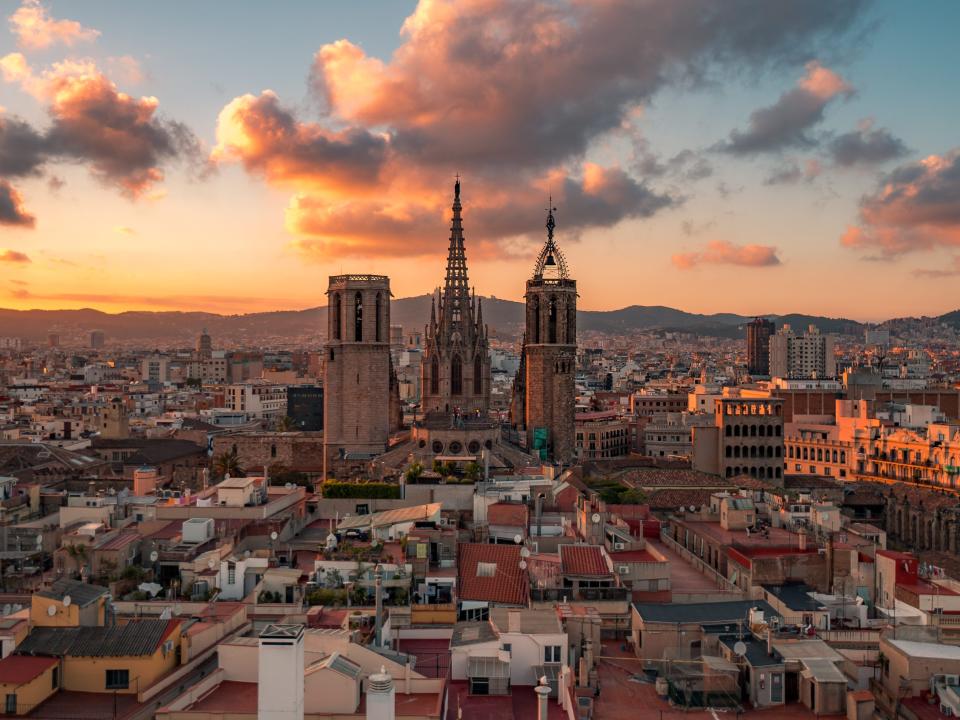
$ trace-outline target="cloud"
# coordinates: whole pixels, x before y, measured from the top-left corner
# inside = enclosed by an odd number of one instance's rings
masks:
[[[820,175],[823,169],[820,161],[815,158],[806,160],[802,165],[796,160],[792,159],[775,168],[763,181],[765,185],[791,184],[803,181],[810,182]]]
[[[38,50],[60,43],[71,47],[80,42],[91,42],[99,36],[99,31],[83,27],[79,22],[71,20],[56,20],[51,17],[44,6],[37,0],[25,0],[9,18],[10,31],[17,37],[18,44],[25,49]]]
[[[848,167],[859,165],[876,165],[902,157],[908,153],[908,149],[902,140],[894,136],[886,128],[874,128],[872,118],[861,122],[856,130],[836,136],[827,144],[827,152],[837,166]]]
[[[727,142],[720,145],[719,149],[732,154],[745,155],[779,151],[792,147],[809,147],[817,144],[808,132],[822,120],[827,104],[839,97],[851,97],[854,89],[839,75],[815,61],[807,63],[805,76],[799,80],[796,87],[782,95],[773,105],[756,110],[751,114],[747,130],[733,130]]]
[[[704,264],[723,265],[733,265],[745,267],[769,267],[781,264],[776,247],[756,244],[739,245],[726,241],[710,241],[702,251],[676,254],[672,256],[672,263],[681,270],[689,270]]]
[[[323,45],[315,55],[310,82],[323,110],[318,118],[305,118],[285,107],[272,92],[238,96],[219,113],[215,162],[237,162],[270,185],[295,191],[286,213],[286,224],[303,250],[326,258],[339,254],[417,254],[440,249],[449,205],[449,182],[455,172],[465,173],[465,210],[470,251],[521,246],[532,233],[542,234],[541,208],[552,190],[568,231],[581,232],[651,215],[682,202],[675,194],[652,185],[659,178],[692,181],[712,174],[710,162],[690,150],[653,163],[653,172],[596,162],[597,144],[618,133],[658,91],[675,84],[698,82],[715,70],[748,67],[756,71],[814,56],[858,21],[865,3],[858,0],[812,0],[801,13],[775,11],[763,0],[716,4],[713,0],[683,0],[654,4],[605,0],[598,2],[530,0],[422,0],[403,26],[401,44],[389,58],[375,58],[347,39]]]
[[[32,228],[35,224],[35,217],[25,210],[21,194],[6,180],[0,178],[0,225],[17,226]]]
[[[955,148],[941,155],[932,155],[922,160],[901,165],[880,179],[878,189],[860,199],[859,214],[859,225],[849,227],[841,239],[841,245],[852,249],[878,251],[885,257],[892,257],[916,251],[929,250],[938,247],[960,247],[960,148]]]
[[[123,92],[90,61],[68,61],[57,63],[38,75],[31,67],[7,56],[0,63],[14,69],[6,73],[6,78],[20,83],[24,89],[46,104],[51,125],[41,132],[20,119],[0,117],[0,172],[15,176],[36,174],[49,162],[77,162],[87,165],[95,178],[132,199],[148,196],[164,178],[164,167],[173,161],[184,160],[201,176],[206,167],[199,141],[185,125],[162,117],[158,113],[159,101],[153,97],[136,98]]]
[[[918,277],[934,279],[951,278],[960,275],[960,256],[956,256],[952,258],[950,266],[934,269],[916,269],[913,274]]]
[[[30,258],[24,253],[18,251],[7,249],[0,249],[0,263],[26,264],[31,262]]]
[[[114,226],[114,232],[123,235],[131,236],[137,234],[136,230],[130,227],[126,226]]]

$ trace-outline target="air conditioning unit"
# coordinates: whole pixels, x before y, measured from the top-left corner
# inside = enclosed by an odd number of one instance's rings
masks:
[[[620,542],[615,542],[614,545],[614,550],[624,550],[625,548],[625,544]]]
[[[617,572],[622,575],[623,574],[629,574],[630,570],[629,566],[625,566],[621,565],[622,566],[618,566]]]

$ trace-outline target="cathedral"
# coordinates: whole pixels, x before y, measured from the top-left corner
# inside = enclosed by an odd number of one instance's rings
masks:
[[[490,404],[490,359],[487,331],[482,319],[482,300],[478,300],[469,287],[460,198],[460,179],[455,184],[446,272],[443,288],[435,293],[431,301],[431,316],[424,333],[424,350],[421,368],[421,410],[428,418],[443,415],[486,417]]]
[[[429,323],[425,326],[421,367],[421,405],[405,439],[402,430],[399,398],[388,338],[391,290],[387,276],[361,274],[331,276],[328,292],[328,329],[324,368],[324,476],[354,476],[366,469],[384,476],[399,473],[416,461],[429,469],[434,461],[459,464],[479,463],[492,469],[518,469],[543,463],[568,464],[574,460],[574,434],[577,282],[570,277],[565,258],[556,243],[554,209],[548,210],[546,241],[537,258],[532,277],[525,284],[525,328],[520,369],[515,380],[509,439],[503,436],[500,420],[490,415],[491,365],[488,330],[483,321],[482,302],[469,285],[461,200],[460,178],[455,183],[444,285],[432,296]]]

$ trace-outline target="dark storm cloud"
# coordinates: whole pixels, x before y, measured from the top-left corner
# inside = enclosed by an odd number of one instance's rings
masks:
[[[902,157],[908,153],[908,148],[902,140],[893,135],[886,128],[873,128],[872,122],[866,122],[856,130],[836,136],[827,144],[827,150],[834,163],[839,166],[848,167],[859,165],[876,165]]]
[[[7,180],[0,179],[0,224],[9,226],[34,227],[35,219],[24,207],[21,195]]]

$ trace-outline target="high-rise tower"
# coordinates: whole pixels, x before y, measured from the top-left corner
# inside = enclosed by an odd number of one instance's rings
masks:
[[[757,317],[747,325],[747,370],[752,375],[768,375],[770,371],[770,339],[775,331],[775,324],[766,318]]]
[[[389,335],[390,321],[390,289],[388,277],[379,275],[340,275],[330,277],[328,291],[328,332],[325,353],[324,384],[324,475],[328,476],[350,461],[350,455],[357,460],[368,459],[386,450],[391,426],[391,365]]]
[[[467,264],[461,215],[460,184],[459,179],[455,182],[452,220],[445,280],[443,290],[431,300],[431,316],[424,335],[424,351],[421,366],[421,406],[425,414],[458,412],[464,414],[473,413],[488,414],[490,398],[490,363],[487,330],[482,321],[482,304],[469,289]]]
[[[576,281],[569,277],[566,261],[554,240],[555,220],[551,207],[546,222],[547,240],[538,257],[532,278],[526,282],[526,325],[522,366],[523,376],[520,389],[523,393],[523,424],[527,431],[529,447],[543,458],[562,463],[570,463],[574,457],[575,372],[576,366]]]

